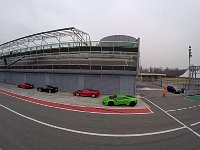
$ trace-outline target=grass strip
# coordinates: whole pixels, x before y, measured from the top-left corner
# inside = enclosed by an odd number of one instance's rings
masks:
[[[200,95],[197,95],[193,96],[186,96],[187,99],[195,101],[200,101]]]

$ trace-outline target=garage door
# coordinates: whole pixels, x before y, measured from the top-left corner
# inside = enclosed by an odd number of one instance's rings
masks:
[[[0,72],[0,82],[5,82],[4,79],[5,81],[4,77],[5,79],[5,73],[4,72]]]
[[[24,82],[24,73],[11,73],[7,72],[5,77],[6,79],[6,83],[15,84],[19,84]]]
[[[58,74],[49,74],[49,84],[52,85],[56,86],[60,89],[58,90],[67,91],[72,91],[78,88],[78,76],[76,75],[72,76],[74,75]]]
[[[35,87],[42,86],[46,84],[45,74],[39,73],[27,73],[27,77],[26,78],[28,83],[34,84]]]
[[[100,92],[104,94],[108,94],[119,93],[120,91],[120,79],[119,77],[111,76],[85,76],[84,79],[84,87],[87,88],[97,89],[101,91]]]

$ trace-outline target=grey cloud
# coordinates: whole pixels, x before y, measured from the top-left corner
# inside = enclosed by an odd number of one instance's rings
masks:
[[[177,67],[186,68],[188,64],[187,50],[189,45],[191,45],[193,54],[192,63],[199,66],[200,62],[198,57],[200,54],[200,47],[199,43],[200,35],[200,21],[198,18],[200,14],[200,9],[198,8],[200,4],[199,0],[151,0],[100,0],[75,0],[36,0],[32,1],[28,0],[9,0],[0,0],[0,42],[3,43],[20,37],[39,32],[60,28],[73,26],[89,33],[93,40],[98,40],[107,35],[120,34],[126,34],[135,37],[141,37],[141,62],[143,66],[167,67]]]

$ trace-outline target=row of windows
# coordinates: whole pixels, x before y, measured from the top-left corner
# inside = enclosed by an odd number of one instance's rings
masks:
[[[131,66],[136,66],[136,62],[134,62],[129,60],[125,61],[127,60],[121,61],[110,61],[102,59],[103,60],[90,60],[86,59],[78,60],[74,59],[76,60],[70,59],[72,60],[61,60],[57,61],[47,60],[41,61],[39,60],[38,62],[34,61],[22,61],[16,62],[15,66],[16,65],[20,66],[29,65],[27,66],[37,65],[89,65],[102,66],[100,65],[105,66],[128,66],[126,65]],[[10,62],[12,62],[11,60]],[[8,64],[10,64],[9,62]]]
[[[138,48],[130,48],[116,47],[112,48],[114,47],[75,47],[71,48],[55,48],[39,50],[31,50],[24,52],[10,52],[10,54],[6,56],[3,57],[12,57],[10,56],[14,57],[19,56],[30,55],[44,53],[54,53],[63,52],[84,51],[94,51],[92,52],[99,51],[105,51],[109,53],[112,53],[113,51],[130,52],[138,52]]]
[[[40,66],[10,66],[9,69],[80,69],[95,70],[123,70],[136,71],[136,67],[130,66],[95,66],[91,65],[93,66],[85,65],[42,65]],[[0,69],[5,69],[5,66],[1,66]]]

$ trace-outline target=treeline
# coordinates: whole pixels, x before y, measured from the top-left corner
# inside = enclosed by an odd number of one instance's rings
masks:
[[[152,67],[146,68],[140,67],[140,72],[143,73],[155,73],[162,74],[166,74],[167,77],[178,77],[185,73],[187,69],[172,68],[165,68],[159,67],[161,68]]]

